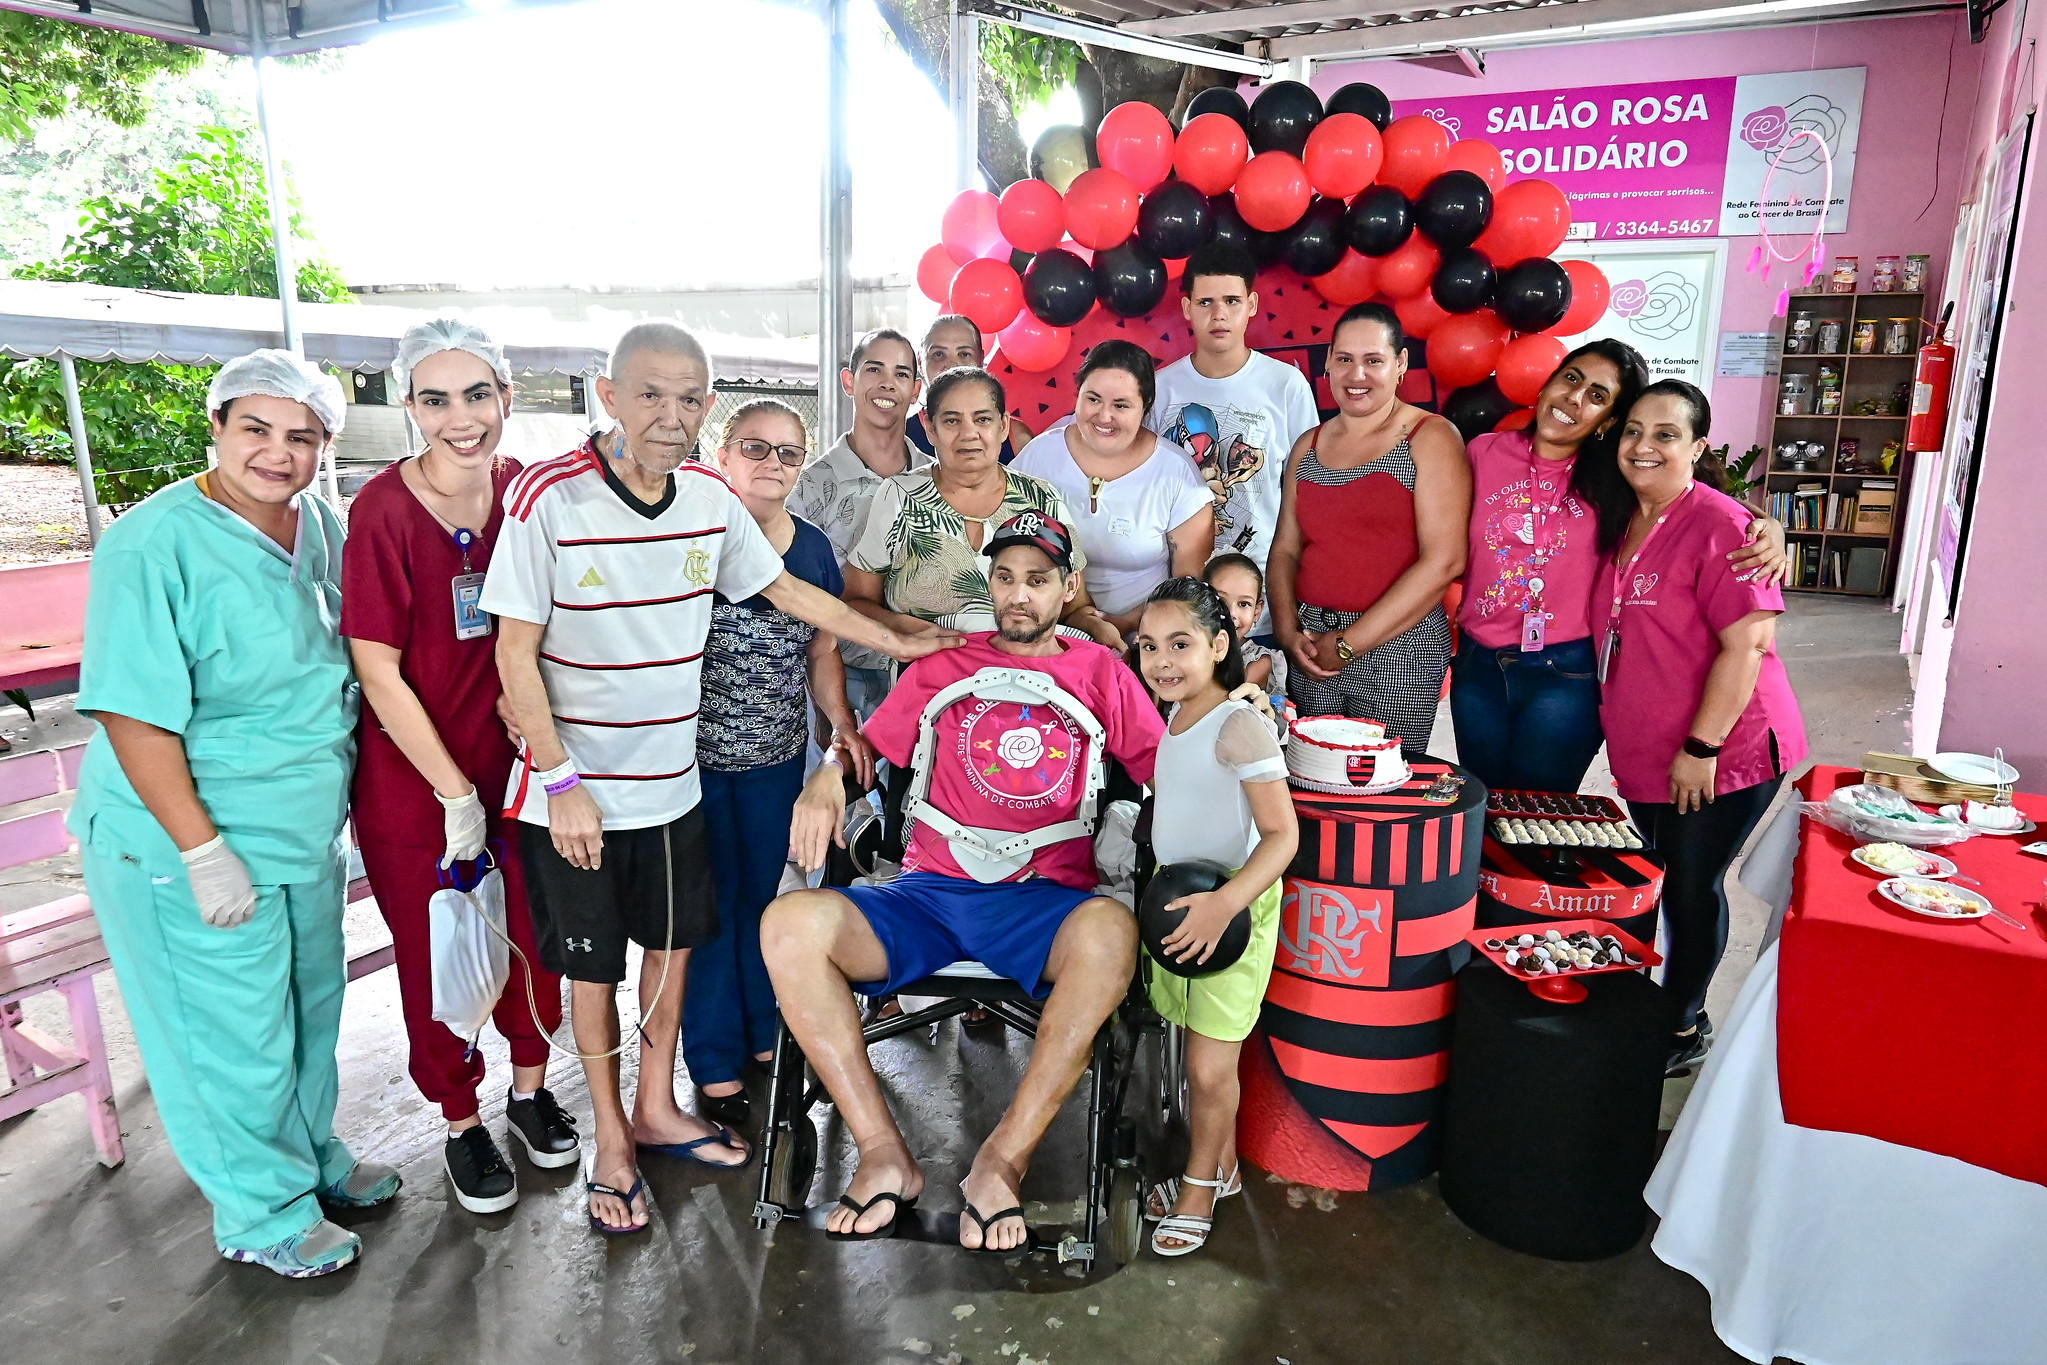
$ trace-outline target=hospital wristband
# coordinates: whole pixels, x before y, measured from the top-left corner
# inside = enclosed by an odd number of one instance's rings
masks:
[[[546,794],[551,797],[560,795],[581,784],[581,778],[572,760],[568,760],[555,768],[536,774]]]

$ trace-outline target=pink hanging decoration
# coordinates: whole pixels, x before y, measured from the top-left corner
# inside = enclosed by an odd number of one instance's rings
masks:
[[[1826,253],[1823,236],[1832,187],[1831,151],[1822,137],[1811,128],[1798,128],[1770,152],[1770,163],[1759,194],[1759,240],[1752,252],[1748,268],[1751,273],[1760,272],[1764,279],[1768,279],[1771,263],[1794,264],[1804,258],[1803,285],[1810,285],[1824,266]],[[1782,254],[1772,240],[1767,227],[1767,208],[1771,181],[1786,155],[1803,139],[1810,139],[1815,143],[1825,175],[1819,213],[1809,238],[1790,254]],[[1784,317],[1788,310],[1789,288],[1787,284],[1780,291],[1775,309],[1775,316]],[[1795,209],[1805,201],[1795,195],[1787,202]]]

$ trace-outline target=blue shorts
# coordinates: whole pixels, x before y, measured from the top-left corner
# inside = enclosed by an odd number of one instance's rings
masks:
[[[855,989],[870,997],[887,994],[961,960],[977,960],[999,975],[1017,982],[1034,998],[1043,998],[1051,989],[1042,976],[1056,934],[1068,915],[1096,892],[1071,888],[1039,876],[1019,882],[985,883],[916,870],[883,885],[834,888],[855,904],[883,946],[890,969],[885,983],[855,983]]]

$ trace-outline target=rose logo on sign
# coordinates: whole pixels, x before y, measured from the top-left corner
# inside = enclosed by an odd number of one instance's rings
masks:
[[[1611,287],[1609,309],[1613,314],[1625,320],[1629,328],[1640,336],[1654,340],[1669,340],[1693,324],[1699,302],[1699,292],[1696,286],[1674,271],[1662,271],[1647,280],[1635,279]]]
[[[1288,970],[1351,985],[1382,986],[1387,983],[1392,947],[1391,927],[1381,922],[1387,910],[1386,892],[1357,887],[1336,887],[1288,877],[1281,903],[1278,965]]]
[[[1776,162],[1777,168],[1794,174],[1818,170],[1822,163],[1821,142],[1827,154],[1838,154],[1840,141],[1848,119],[1847,112],[1822,95],[1807,94],[1785,106],[1773,105],[1751,111],[1741,122],[1740,137],[1750,147],[1765,154],[1784,148],[1786,153]],[[1804,131],[1816,135],[1820,143],[1805,138],[1795,146],[1786,146],[1797,133]]]
[[[1743,119],[1739,134],[1747,145],[1759,152],[1768,152],[1780,144],[1788,132],[1788,119],[1782,106],[1774,105],[1752,111]]]

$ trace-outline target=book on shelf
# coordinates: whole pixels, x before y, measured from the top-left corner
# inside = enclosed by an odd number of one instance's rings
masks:
[[[1896,501],[1896,480],[1863,480],[1856,496],[1858,507],[1851,523],[1853,531],[1860,534],[1887,535],[1891,532]]]
[[[1849,550],[1842,585],[1849,591],[1874,594],[1881,592],[1887,561],[1887,548],[1878,546],[1860,546]]]

